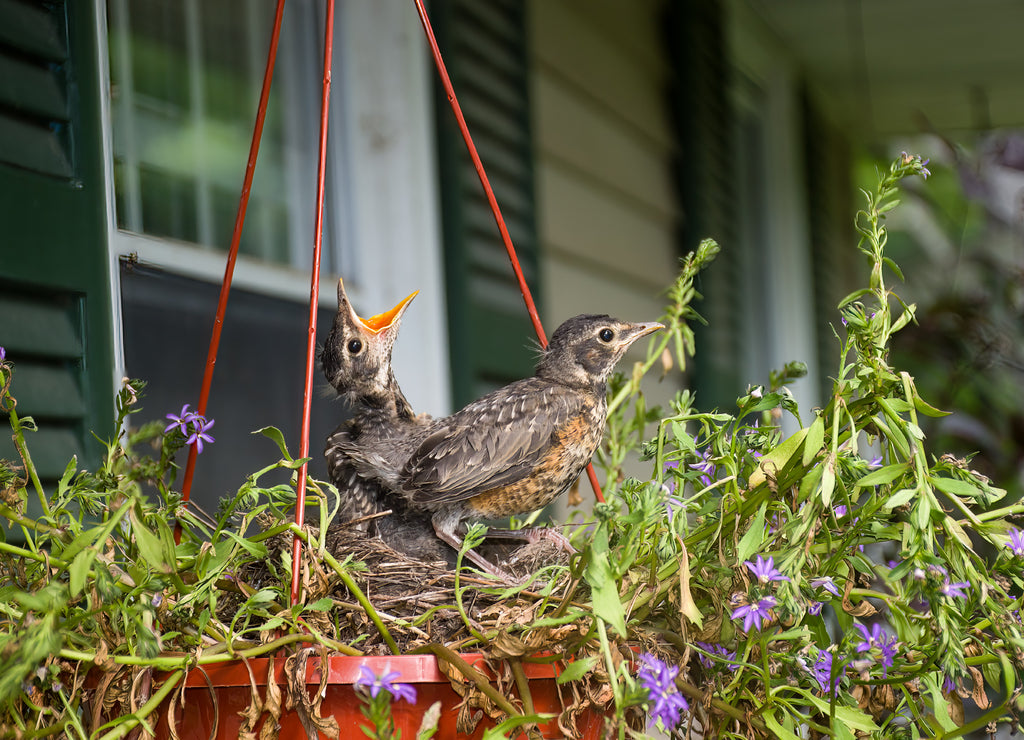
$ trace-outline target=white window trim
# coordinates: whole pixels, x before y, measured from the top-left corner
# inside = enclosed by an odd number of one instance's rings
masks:
[[[386,310],[416,289],[421,293],[405,316],[393,359],[396,374],[414,409],[436,415],[448,413],[451,403],[439,214],[439,199],[431,91],[432,70],[418,18],[407,4],[338,1],[336,8],[335,53],[332,81],[333,119],[343,111],[348,124],[331,131],[339,145],[327,167],[337,164],[339,151],[345,151],[351,167],[344,171],[335,165],[334,210],[356,249],[353,265],[345,265],[346,287],[354,301],[372,313]],[[106,215],[113,330],[115,338],[115,388],[124,374],[123,327],[120,304],[120,258],[134,255],[139,261],[181,275],[220,284],[224,274],[226,254],[188,244],[121,231],[117,227],[113,174],[113,144],[105,0],[93,0],[97,22],[103,132],[103,163],[107,198]],[[309,273],[238,256],[232,286],[307,304],[310,294]],[[336,275],[321,276],[319,306],[336,307]],[[298,175],[315,180],[315,169]],[[309,219],[314,217],[314,203],[308,203]],[[245,163],[239,163],[239,189]],[[312,244],[307,257],[312,265]]]

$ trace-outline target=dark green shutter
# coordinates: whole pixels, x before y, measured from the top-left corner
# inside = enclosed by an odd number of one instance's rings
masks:
[[[530,346],[535,337],[498,230],[446,98],[438,82],[437,110],[444,247],[454,405],[460,406],[491,389],[532,372],[535,355]],[[532,293],[538,298],[538,253],[529,115],[528,74],[524,4],[518,0],[453,0],[431,4],[432,21],[455,91],[506,222]]]
[[[21,416],[34,416],[41,431],[31,435],[30,448],[43,478],[59,477],[72,453],[79,455],[80,463],[97,464],[101,447],[89,432],[110,435],[113,416],[113,344],[106,234],[105,186],[102,167],[100,96],[95,9],[92,2],[0,0],[0,295],[0,343],[16,366],[13,390]],[[0,456],[12,458],[15,452],[7,434],[0,435]]]
[[[695,306],[708,321],[708,327],[695,327],[697,334],[694,380],[700,408],[730,407],[742,389],[740,374],[742,323],[737,296],[739,265],[735,205],[734,163],[735,119],[729,97],[729,63],[721,4],[716,0],[684,0],[669,4],[666,27],[673,73],[671,105],[681,147],[676,170],[683,201],[684,223],[681,235],[681,254],[695,249],[702,238],[714,238],[723,248],[717,260],[699,278],[697,286],[705,298]]]
[[[851,187],[851,160],[848,141],[815,107],[806,89],[803,95],[804,140],[806,161],[807,205],[811,254],[812,284],[816,321],[816,337],[821,397],[828,400],[832,392],[832,379],[840,368],[835,366],[839,344],[832,327],[839,322],[838,301],[864,283],[865,264],[855,246],[853,226],[853,195]]]

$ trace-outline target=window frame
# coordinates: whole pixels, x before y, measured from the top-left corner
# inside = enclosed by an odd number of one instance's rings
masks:
[[[417,16],[405,4],[341,2],[336,7],[331,124],[328,175],[335,183],[328,204],[354,250],[343,268],[350,297],[366,313],[382,312],[416,289],[420,291],[416,304],[404,317],[402,335],[395,347],[393,364],[404,391],[417,410],[439,415],[449,411],[451,399],[439,215],[439,201],[429,59]],[[109,29],[105,0],[93,0],[98,28],[97,50],[101,89],[102,140],[113,330],[115,335],[114,386],[118,385],[125,371],[120,293],[119,261],[133,259],[173,273],[217,284],[223,279],[227,252],[118,229],[114,188],[113,129],[109,59]],[[311,296],[308,270],[268,263],[239,255],[231,284],[271,296],[307,304]],[[337,274],[324,274],[319,281],[319,306],[334,307]],[[308,218],[314,218],[314,203],[308,203]],[[315,169],[302,174],[315,182]],[[245,162],[239,162],[239,190]],[[278,66],[273,84],[281,84]]]

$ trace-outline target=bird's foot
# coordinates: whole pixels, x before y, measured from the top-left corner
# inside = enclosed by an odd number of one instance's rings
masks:
[[[492,538],[521,539],[530,543],[535,543],[546,540],[553,543],[571,555],[576,554],[577,550],[573,546],[568,538],[559,529],[552,527],[528,527],[516,530],[506,529],[488,529],[486,536]]]
[[[516,583],[518,579],[514,575],[503,569],[495,565],[471,549],[465,551],[465,556],[469,559],[479,568],[483,571],[507,583]]]

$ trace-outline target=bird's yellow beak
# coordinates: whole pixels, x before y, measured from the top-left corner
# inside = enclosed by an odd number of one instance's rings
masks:
[[[363,325],[367,329],[374,334],[378,334],[394,325],[401,317],[407,307],[418,294],[419,291],[414,291],[393,308],[388,311],[366,318],[357,317]]]

